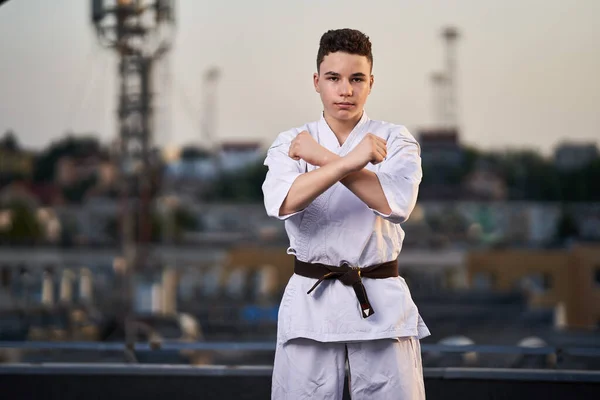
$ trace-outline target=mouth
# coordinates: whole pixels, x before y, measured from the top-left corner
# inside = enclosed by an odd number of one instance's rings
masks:
[[[354,107],[355,105],[354,103],[346,102],[339,102],[337,103],[333,103],[338,107],[344,109],[346,109]]]

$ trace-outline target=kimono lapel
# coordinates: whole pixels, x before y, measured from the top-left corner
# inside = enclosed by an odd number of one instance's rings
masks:
[[[364,110],[363,115],[346,140],[342,146],[339,145],[339,142],[336,136],[327,123],[323,115],[322,116],[318,124],[318,142],[324,147],[338,155],[343,156],[347,154],[362,138],[369,119]]]

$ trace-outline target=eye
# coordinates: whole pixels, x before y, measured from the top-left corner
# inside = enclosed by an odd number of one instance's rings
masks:
[[[326,78],[331,81],[336,81],[340,78],[336,77],[333,77],[334,76]]]
[[[364,78],[361,78],[357,77],[352,79],[354,83],[355,82],[360,82],[364,81]]]

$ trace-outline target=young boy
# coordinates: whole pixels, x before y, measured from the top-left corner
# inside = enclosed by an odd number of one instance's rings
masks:
[[[323,103],[323,113],[320,120],[280,134],[270,148],[265,161],[268,171],[263,187],[265,207],[268,215],[284,220],[290,243],[288,253],[295,255],[295,270],[284,292],[279,312],[277,341],[272,384],[272,399],[342,399],[346,361],[349,368],[350,392],[353,400],[368,399],[420,400],[425,398],[419,340],[430,334],[419,314],[404,280],[398,276],[397,259],[405,236],[400,224],[407,220],[416,202],[421,175],[420,146],[404,126],[369,119],[363,109],[373,85],[371,43],[367,36],[355,29],[330,30],[322,36],[317,57],[317,72],[313,75],[314,86]]]

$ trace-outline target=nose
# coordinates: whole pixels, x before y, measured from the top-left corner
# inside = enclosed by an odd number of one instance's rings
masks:
[[[348,80],[341,80],[340,83],[339,88],[339,92],[340,96],[342,96],[347,97],[352,96],[352,86]]]

